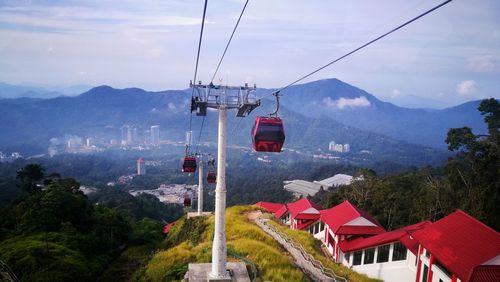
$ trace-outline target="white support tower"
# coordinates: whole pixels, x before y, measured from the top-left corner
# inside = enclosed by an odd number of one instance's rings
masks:
[[[202,157],[200,157],[199,162],[199,172],[198,170],[199,175],[198,194],[198,208],[197,213],[200,217],[203,213],[203,187],[204,183],[203,166],[203,162]]]
[[[227,109],[237,109],[236,117],[243,117],[261,104],[255,95],[256,86],[249,87],[246,83],[244,87],[218,86],[211,83],[207,85],[202,85],[200,81],[197,85],[190,83],[190,87],[194,87],[196,95],[192,98],[191,111],[195,111],[198,116],[205,116],[208,108],[218,109],[218,131],[217,176],[215,194],[215,223],[214,238],[212,250],[212,257],[211,272],[207,277],[210,282],[215,280],[230,281],[231,277],[227,269],[227,251],[225,231],[226,188],[226,177],[225,173],[226,163],[226,139]]]

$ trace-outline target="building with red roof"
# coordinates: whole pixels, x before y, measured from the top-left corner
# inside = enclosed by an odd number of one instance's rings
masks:
[[[274,214],[275,213],[283,207],[286,205],[282,204],[261,201],[254,204],[256,206],[263,208],[269,212]]]
[[[499,233],[461,210],[456,211],[427,227],[412,234],[413,238],[418,242],[420,246],[417,275],[415,281],[450,281],[454,282],[459,280],[463,282],[468,281],[500,281],[500,235]]]
[[[414,281],[417,268],[416,261],[418,250],[418,243],[412,236],[413,233],[426,227],[432,224],[430,221],[424,221],[419,223],[388,232],[384,232],[370,237],[352,237],[339,243],[339,259],[344,265],[348,266],[357,272],[365,274],[370,277],[381,279],[387,282]]]
[[[321,207],[313,202],[306,198],[302,198],[292,203],[287,204],[287,211],[284,216],[284,222],[290,225],[292,229],[302,230],[306,228],[315,222],[320,218],[320,211]]]
[[[284,205],[262,202],[257,204],[274,213],[277,218],[294,229],[304,229],[323,242],[336,262],[341,263],[372,278],[382,279],[387,282],[411,281],[420,282],[431,282],[500,281],[500,234],[484,224],[462,211],[458,210],[436,222],[425,221],[392,231],[386,232],[375,218],[347,201],[324,211],[307,199],[301,199],[295,202]]]
[[[327,210],[321,211],[321,220],[325,225],[325,230],[322,240],[326,247],[337,262],[341,262],[339,243],[348,239],[354,239],[354,237],[365,237],[378,234],[385,232],[379,222],[370,215],[364,211],[359,209],[346,200],[344,202]]]

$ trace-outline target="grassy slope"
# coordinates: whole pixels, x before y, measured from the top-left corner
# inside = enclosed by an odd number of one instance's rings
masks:
[[[235,206],[227,209],[226,218],[226,233],[228,249],[246,258],[255,263],[258,269],[258,281],[308,281],[307,277],[294,265],[292,260],[278,243],[247,218],[245,214],[257,208],[252,206]],[[148,264],[137,273],[135,281],[169,281],[182,279],[189,263],[203,263],[211,261],[211,250],[213,234],[214,216],[202,219],[182,219],[174,226],[169,234],[166,242],[169,249],[157,253]],[[306,239],[303,233],[298,233],[306,243],[305,247],[313,253],[315,257],[322,256],[321,251],[316,248],[309,248],[309,244],[315,244],[309,235]],[[342,273],[348,273],[351,281],[372,281],[365,276],[357,274],[345,268]],[[330,265],[336,265],[335,271],[340,267],[330,261]]]

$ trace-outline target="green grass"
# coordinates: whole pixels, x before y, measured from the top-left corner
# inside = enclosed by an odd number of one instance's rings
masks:
[[[257,208],[250,206],[236,206],[227,209],[226,216],[226,233],[228,248],[251,261],[257,266],[258,272],[257,281],[308,281],[307,277],[296,267],[286,253],[276,241],[248,219],[246,214]],[[171,248],[156,253],[152,259],[136,276],[136,281],[178,281],[182,279],[188,263],[205,263],[211,261],[211,253],[214,221],[213,217],[197,218],[197,224],[193,224],[190,219],[183,218],[173,227],[165,244]],[[200,225],[205,225],[204,232],[193,240],[187,235],[198,230]],[[183,242],[179,243],[180,238],[186,238]],[[229,256],[229,261],[236,260]]]
[[[247,214],[259,209],[253,206],[234,206],[226,210],[226,236],[228,248],[233,252],[248,259],[256,265],[258,270],[257,281],[310,281],[294,264],[291,258],[283,248],[271,237],[248,219]],[[145,267],[136,273],[134,281],[180,281],[183,277],[189,263],[206,263],[211,261],[211,252],[214,224],[214,216],[209,217],[201,217],[190,219],[183,218],[172,228],[165,243],[166,250],[157,252]],[[345,277],[350,281],[360,282],[379,281],[357,273],[324,257],[321,251],[320,242],[306,232],[292,230],[275,222],[269,221],[274,225],[288,235],[294,240],[301,243],[307,251],[326,266],[332,269],[339,275]],[[228,261],[234,261],[234,258],[229,257]]]

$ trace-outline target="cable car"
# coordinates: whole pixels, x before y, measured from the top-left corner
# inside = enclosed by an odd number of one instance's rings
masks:
[[[191,198],[189,196],[185,196],[184,201],[184,207],[191,207]]]
[[[192,156],[186,156],[185,158],[184,156],[182,167],[182,172],[191,173],[196,171],[197,166],[196,161],[196,157]]]
[[[207,181],[207,183],[211,184],[216,183],[215,163],[215,159],[211,158],[207,161],[208,166]]]
[[[216,183],[216,173],[212,171],[209,171],[207,174],[207,183],[211,184]]]
[[[273,117],[257,116],[252,131],[252,135],[253,147],[255,151],[262,152],[281,152],[281,150],[285,140],[285,134],[282,120],[278,117]]]

